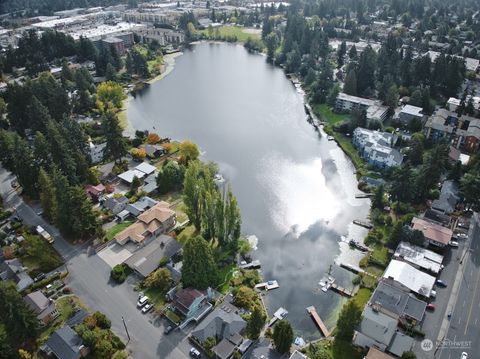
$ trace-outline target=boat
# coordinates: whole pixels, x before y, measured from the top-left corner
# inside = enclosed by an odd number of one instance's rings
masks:
[[[323,292],[327,292],[328,290],[335,281],[335,280],[333,277],[329,276],[330,277],[326,278],[325,277],[320,280],[319,285],[321,289]]]
[[[329,135],[328,137],[327,135],[327,140],[330,141],[334,141],[334,137]]]

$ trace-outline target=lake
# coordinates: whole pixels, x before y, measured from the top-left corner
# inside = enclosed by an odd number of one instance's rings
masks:
[[[221,172],[229,182],[238,200],[243,220],[242,230],[245,235],[255,235],[258,239],[258,248],[252,256],[262,262],[262,273],[265,280],[278,280],[280,288],[268,293],[265,299],[270,315],[281,306],[289,311],[288,318],[297,334],[309,340],[320,335],[306,311],[306,307],[313,305],[330,328],[334,325],[343,300],[337,293],[320,291],[318,283],[329,271],[341,285],[350,286],[354,275],[334,265],[335,261],[357,263],[362,255],[348,248],[347,240],[351,238],[360,240],[366,235],[366,230],[352,224],[352,219],[365,219],[369,209],[369,200],[353,198],[358,191],[353,165],[334,141],[328,141],[307,122],[302,95],[287,78],[282,70],[267,63],[264,56],[248,53],[242,46],[223,43],[202,43],[193,46],[176,59],[175,68],[168,76],[154,83],[129,103],[127,115],[133,129],[153,130],[161,136],[179,140],[190,139],[199,145],[204,160],[217,162]]]

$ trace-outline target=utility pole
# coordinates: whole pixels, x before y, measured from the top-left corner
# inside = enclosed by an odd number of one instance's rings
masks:
[[[130,337],[126,323],[123,316],[122,317],[123,325],[124,325],[128,339],[127,344],[128,346],[128,342],[129,344],[131,338]]]

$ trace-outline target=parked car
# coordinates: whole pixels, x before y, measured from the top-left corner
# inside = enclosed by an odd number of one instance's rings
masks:
[[[436,298],[436,294],[437,294],[435,290],[431,290],[430,295],[430,297],[435,298]]]
[[[38,282],[42,280],[46,277],[45,273],[40,273],[34,278],[34,282]]]
[[[146,313],[150,311],[153,308],[153,304],[149,303],[147,303],[142,309],[142,313]]]
[[[169,324],[166,328],[165,326],[164,333],[166,335],[168,335],[173,329],[174,328],[170,325]]]
[[[447,287],[447,283],[445,283],[445,282],[441,280],[437,280],[436,282],[437,286],[445,288]]]
[[[468,354],[466,352],[462,352],[461,357],[460,359],[467,359],[468,358]]]
[[[452,248],[458,248],[459,246],[458,242],[454,241],[450,241],[449,244]]]
[[[468,235],[464,233],[459,233],[455,234],[454,238],[457,239],[467,239],[468,237]]]
[[[149,299],[147,296],[144,296],[140,298],[137,303],[137,308],[141,308],[147,304]]]
[[[201,353],[195,348],[192,347],[189,352],[191,357],[195,358],[199,358],[201,357]]]
[[[427,303],[426,309],[430,311],[434,311],[435,309],[435,305],[430,303],[428,305]]]

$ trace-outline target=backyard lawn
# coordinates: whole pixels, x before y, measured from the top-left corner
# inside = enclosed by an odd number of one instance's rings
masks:
[[[130,226],[133,222],[131,221],[125,221],[121,223],[115,225],[107,231],[105,237],[105,241],[109,241],[113,239],[115,236],[115,235],[119,233],[126,228]]]
[[[333,125],[340,122],[348,119],[349,115],[345,114],[338,114],[333,112],[330,107],[326,104],[317,104],[313,106],[313,110],[315,114],[330,125]]]

